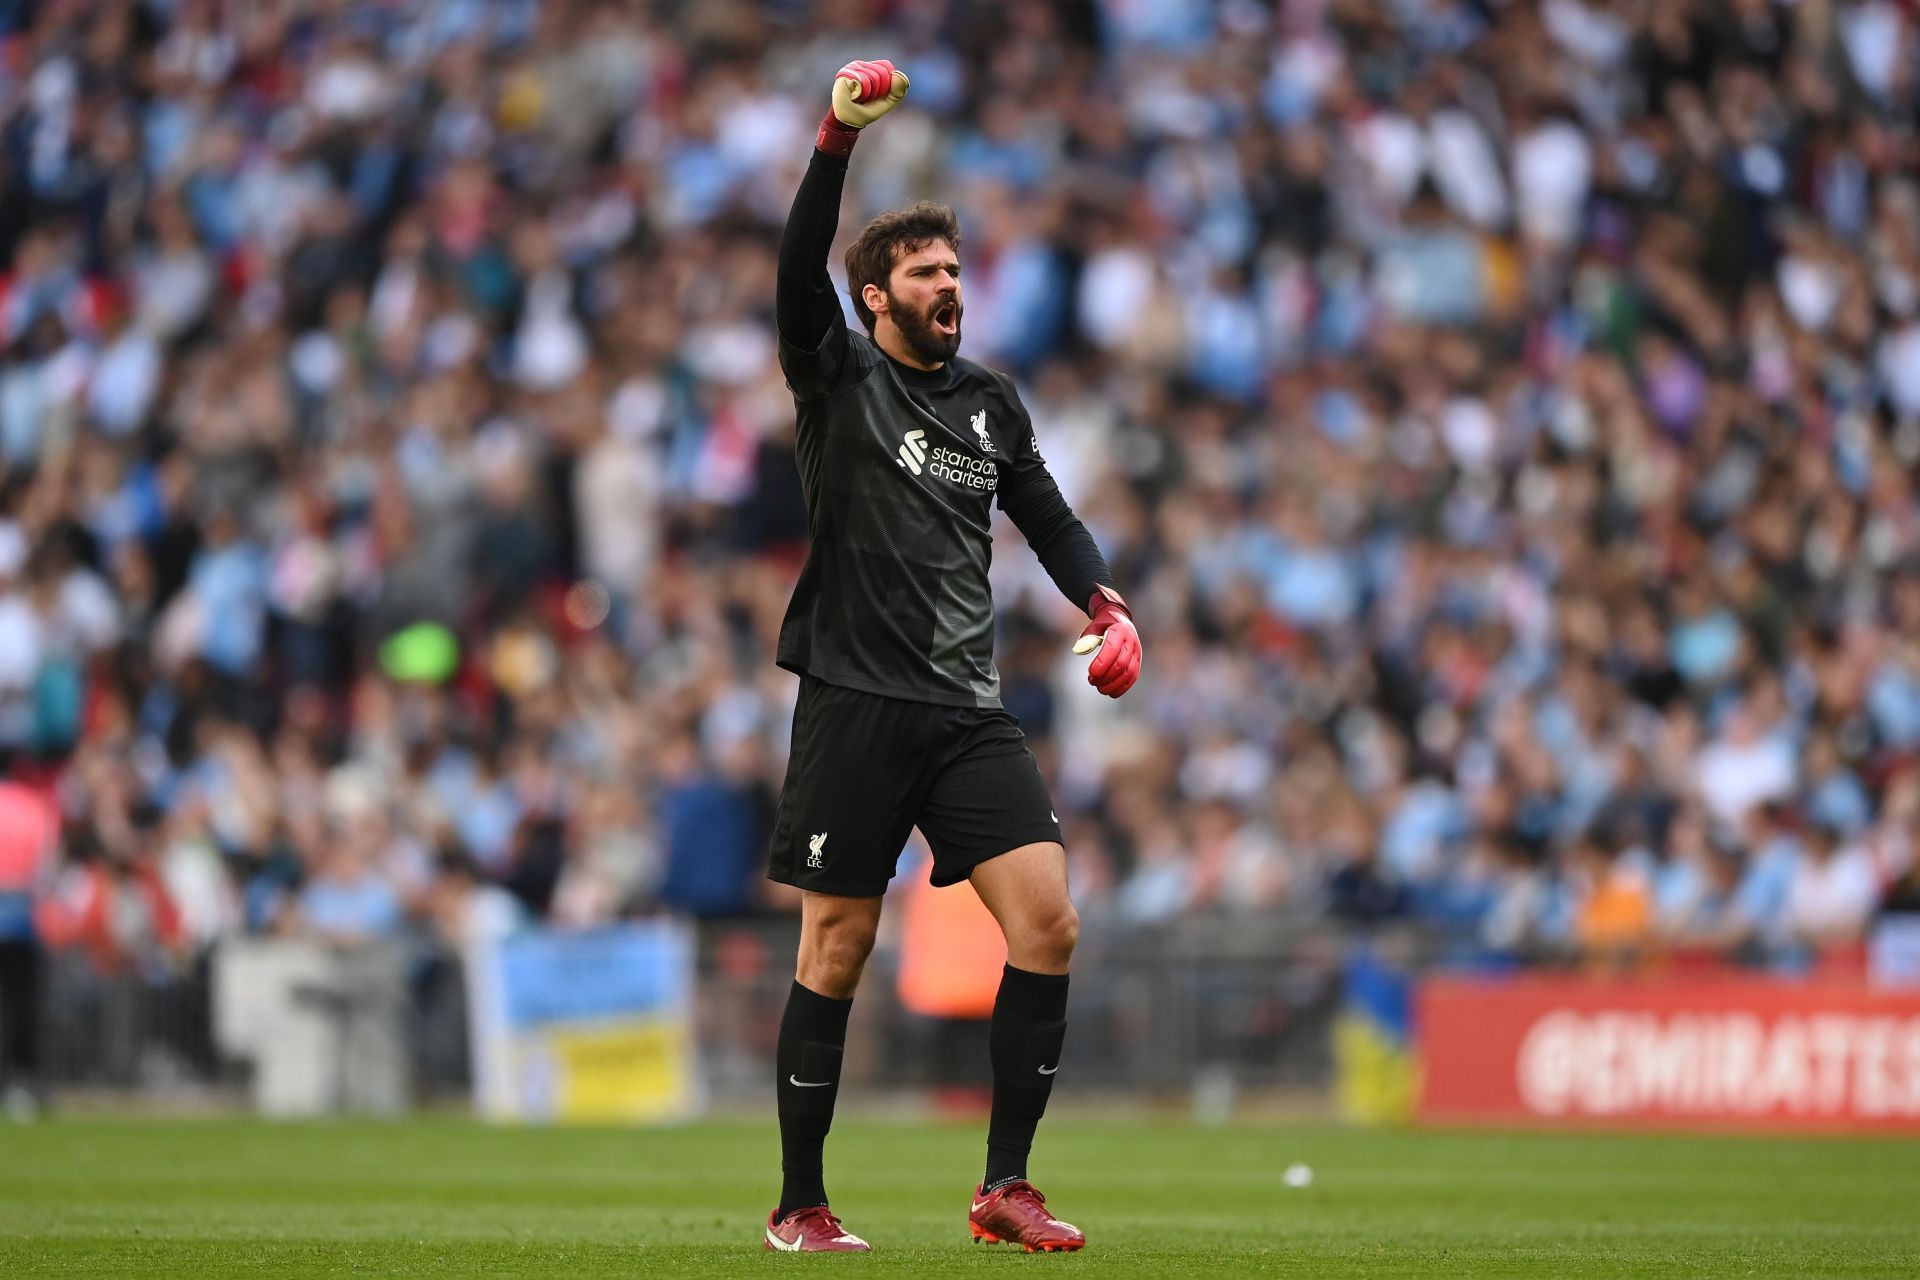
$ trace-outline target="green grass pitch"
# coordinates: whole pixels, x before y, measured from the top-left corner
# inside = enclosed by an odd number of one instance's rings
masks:
[[[776,1190],[777,1142],[770,1114],[765,1123],[711,1123],[671,1130],[508,1130],[449,1120],[275,1126],[256,1122],[65,1119],[0,1131],[0,1276],[446,1275],[665,1276],[781,1274],[924,1275],[1055,1272],[1107,1276],[1920,1276],[1920,1144],[1898,1141],[1389,1133],[1263,1123],[1203,1130],[1168,1122],[1058,1118],[1044,1126],[1033,1170],[1060,1215],[1087,1230],[1091,1245],[1080,1255],[1031,1256],[968,1242],[964,1216],[982,1148],[981,1125],[840,1122],[828,1146],[828,1184],[849,1227],[875,1244],[874,1255],[796,1257],[762,1250],[760,1228]],[[1314,1168],[1312,1186],[1289,1189],[1282,1173],[1294,1161]]]

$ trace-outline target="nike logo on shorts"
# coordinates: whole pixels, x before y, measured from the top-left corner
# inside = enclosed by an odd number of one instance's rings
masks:
[[[789,1075],[790,1083],[797,1087],[826,1087],[833,1082],[803,1082],[798,1080],[796,1075]]]
[[[1048,1075],[1054,1074],[1058,1069],[1058,1063],[1051,1067],[1042,1067],[1038,1069],[1039,1074]]]

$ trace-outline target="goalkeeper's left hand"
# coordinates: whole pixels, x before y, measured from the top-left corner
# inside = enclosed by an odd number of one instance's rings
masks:
[[[1140,638],[1127,605],[1116,591],[1100,584],[1087,606],[1092,619],[1074,644],[1073,651],[1078,655],[1095,654],[1088,670],[1088,682],[1106,696],[1116,698],[1127,692],[1138,679],[1143,655]]]

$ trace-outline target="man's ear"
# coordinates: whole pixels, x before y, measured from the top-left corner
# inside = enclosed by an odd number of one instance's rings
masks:
[[[863,288],[862,297],[869,311],[877,317],[887,313],[887,297],[884,289],[873,283],[868,283]]]

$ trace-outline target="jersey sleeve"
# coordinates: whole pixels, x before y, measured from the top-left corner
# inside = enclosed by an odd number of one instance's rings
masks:
[[[779,360],[788,385],[798,399],[813,399],[830,394],[839,384],[848,362],[848,328],[826,266],[838,220],[841,196],[847,169],[846,159],[816,151],[798,190],[782,236],[777,267],[776,316]]]
[[[1057,498],[1058,490],[1041,454],[1036,431],[1026,410],[1009,388],[1008,398],[1013,410],[1012,446],[1007,453],[1006,475],[997,495],[998,504],[1019,525],[1021,517],[1018,513],[1028,511],[1037,497],[1044,506],[1045,490],[1050,489]]]
[[[1015,443],[1009,454],[1006,476],[998,492],[999,504],[1019,529],[1058,588],[1073,604],[1084,609],[1099,585],[1117,585],[1095,541],[1060,492],[1043,459],[1030,417],[1009,385],[1005,392],[1015,412]]]
[[[848,329],[836,303],[816,345],[810,347],[799,345],[783,331],[779,336],[778,353],[786,383],[795,396],[803,400],[825,397],[840,385],[848,363],[850,343]]]

